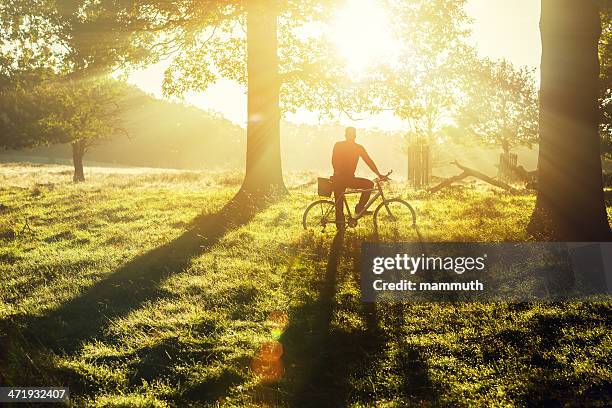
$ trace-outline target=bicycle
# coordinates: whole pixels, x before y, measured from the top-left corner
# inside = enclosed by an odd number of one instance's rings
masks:
[[[383,182],[389,181],[388,176],[393,172],[391,171],[383,177],[373,179],[375,186],[373,189],[364,190],[360,189],[351,189],[344,192],[342,201],[347,211],[345,226],[350,227],[356,227],[359,219],[363,218],[368,210],[380,197],[382,201],[375,209],[373,215],[373,223],[376,231],[383,229],[387,226],[397,231],[398,227],[405,223],[408,217],[411,221],[410,228],[416,228],[416,213],[413,207],[407,202],[399,198],[393,198],[389,199],[385,198],[384,191],[382,186]],[[319,227],[324,231],[328,224],[335,224],[335,201],[322,199],[314,202],[309,205],[304,212],[302,222],[304,229]],[[366,191],[376,192],[360,212],[352,215],[346,196],[350,194],[359,194]]]

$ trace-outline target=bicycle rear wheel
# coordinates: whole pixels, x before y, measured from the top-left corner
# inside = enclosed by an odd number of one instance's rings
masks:
[[[412,206],[406,201],[399,199],[390,199],[382,202],[376,209],[373,216],[374,226],[377,233],[382,234],[390,234],[395,237],[409,233],[412,229],[416,228],[416,213]]]
[[[330,200],[318,200],[309,205],[304,212],[302,222],[304,229],[315,229],[319,228],[323,230],[329,224],[335,225],[335,203]]]

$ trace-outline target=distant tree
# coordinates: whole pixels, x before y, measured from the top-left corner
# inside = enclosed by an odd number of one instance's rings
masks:
[[[74,169],[73,181],[80,182],[85,180],[83,165],[83,158],[88,149],[104,140],[120,135],[128,134],[120,120],[122,114],[125,109],[123,102],[126,88],[121,82],[104,78],[81,81],[68,81],[43,85],[42,92],[46,108],[43,115],[39,121],[40,134],[46,143],[67,143],[71,144]]]
[[[119,119],[123,110],[122,101],[125,87],[118,81],[106,79],[94,79],[78,81],[61,80],[56,78],[26,88],[16,88],[3,94],[0,98],[0,147],[15,149],[44,145],[69,143],[72,147],[74,170],[73,180],[77,182],[84,181],[83,157],[88,148],[112,136],[126,133]]]
[[[466,0],[445,1],[441,0],[428,1],[418,0],[410,0],[405,2],[391,2],[391,24],[397,28],[398,35],[402,38],[403,45],[399,51],[399,57],[390,68],[382,72],[381,86],[375,89],[381,92],[372,99],[377,104],[372,111],[376,113],[378,107],[392,112],[397,117],[405,121],[404,150],[408,154],[410,144],[428,142],[432,158],[436,157],[439,144],[445,136],[444,131],[455,116],[461,94],[462,77],[469,66],[464,56],[476,54],[468,42],[470,20],[465,11]],[[437,162],[433,158],[430,163]]]
[[[393,13],[396,24],[405,44],[398,62],[387,72],[382,99],[385,101],[385,106],[392,110],[396,116],[407,121],[408,128],[407,137],[412,140],[423,139],[433,143],[455,113],[463,73],[466,69],[465,55],[475,54],[473,50],[466,42],[469,32],[466,28],[470,21],[465,11],[466,0],[442,1],[427,1],[411,0],[405,3],[401,2],[394,5]]]
[[[600,16],[596,0],[575,1],[571,0],[542,0],[541,30],[542,48],[540,109],[540,136],[538,170],[538,189],[536,205],[527,230],[539,239],[562,241],[606,241],[611,239],[603,192],[600,141],[598,133],[599,114],[598,107],[600,66],[598,56],[598,43],[601,32]]]
[[[506,152],[516,145],[530,145],[538,140],[538,96],[534,79],[534,71],[526,68],[516,68],[510,63],[506,61],[493,61],[485,58],[477,61],[467,73],[463,89],[466,95],[461,102],[457,118],[458,127],[465,130],[483,142],[500,146]]]

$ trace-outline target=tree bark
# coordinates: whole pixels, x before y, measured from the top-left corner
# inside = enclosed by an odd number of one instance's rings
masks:
[[[80,182],[85,181],[84,171],[83,164],[83,159],[85,151],[85,143],[82,141],[75,141],[71,143],[72,149],[73,161],[74,169],[73,182]]]
[[[274,0],[247,0],[247,43],[248,105],[246,172],[241,192],[251,196],[259,197],[287,193],[282,174],[280,146],[280,113],[279,102],[280,80],[277,51],[277,12]]]
[[[596,0],[542,0],[541,29],[542,47],[540,109],[540,136],[538,170],[538,189],[536,205],[527,231],[537,239],[557,241],[608,241],[611,237],[604,200],[598,129],[598,78],[599,74],[598,41],[602,30]]]

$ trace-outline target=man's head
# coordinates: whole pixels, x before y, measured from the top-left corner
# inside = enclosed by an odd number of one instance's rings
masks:
[[[355,141],[356,137],[356,128],[352,127],[347,127],[345,130],[345,136],[346,140],[353,142]]]

